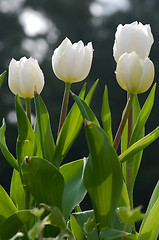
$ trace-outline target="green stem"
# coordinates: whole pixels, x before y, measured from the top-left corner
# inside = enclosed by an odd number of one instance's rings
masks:
[[[58,136],[60,132],[60,131],[62,127],[66,117],[68,104],[69,96],[70,89],[71,83],[67,82],[65,82],[65,89],[63,99],[61,110],[59,125],[58,130]]]
[[[24,182],[24,186],[25,198],[25,209],[29,209],[30,207],[30,196],[31,198],[30,193],[26,185],[25,184]],[[26,110],[27,116],[31,124],[31,99],[29,98],[24,99],[26,100]]]
[[[130,112],[133,100],[134,94],[130,93],[129,98],[127,102],[127,103],[124,115],[121,121],[116,134],[113,145],[115,150],[117,150],[117,149],[119,145],[122,134],[127,120]]]
[[[133,106],[131,106],[130,112],[128,117],[128,121],[127,134],[127,148],[129,145],[130,139],[132,134],[133,126]],[[127,95],[129,100],[129,93]]]
[[[31,124],[31,99],[30,98],[26,98],[26,110],[27,116]]]

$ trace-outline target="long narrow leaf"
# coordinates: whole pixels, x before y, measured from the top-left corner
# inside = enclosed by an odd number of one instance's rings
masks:
[[[3,124],[0,129],[0,147],[3,154],[6,159],[10,164],[11,166],[17,170],[18,170],[18,163],[17,161],[13,156],[8,149],[7,144],[6,146],[5,135],[6,126],[4,118],[3,120]]]
[[[158,181],[154,190],[151,197],[148,207],[146,212],[146,216],[142,222],[141,226],[140,227],[140,231],[142,231],[143,226],[147,218],[147,217],[149,214],[152,208],[156,202],[159,198],[159,181]]]
[[[140,231],[139,230],[139,235],[138,240],[146,240],[144,239],[153,240],[157,240],[157,239],[159,236],[159,205],[159,198],[158,198],[145,220],[143,225]]]
[[[89,122],[86,119],[85,123],[85,127],[86,135],[90,152],[90,155],[87,162],[84,174],[84,183],[91,199],[95,214],[95,217],[100,229],[109,228],[113,226],[114,219],[115,213],[121,194],[123,181],[122,170],[116,153],[110,142],[108,137],[102,129],[97,125],[95,123]]]
[[[60,166],[61,163],[64,158],[72,145],[78,135],[79,132],[82,126],[83,120],[81,113],[76,103],[75,103],[69,112],[66,118],[64,123],[57,140],[56,144],[55,151],[53,159],[53,163],[57,166]],[[93,85],[86,97],[85,100],[88,103],[86,104],[90,104],[92,97],[98,82],[98,79]],[[86,85],[84,83],[84,85],[79,95],[80,99],[84,99]]]
[[[75,95],[73,95],[73,97],[79,108],[84,119],[88,119],[86,120],[96,123],[99,127],[99,123],[96,117],[91,109],[84,100],[81,99]]]
[[[4,77],[6,73],[6,71],[4,71],[0,76],[0,88],[1,86],[1,85],[3,81]]]
[[[18,210],[23,210],[25,207],[25,195],[22,182],[21,181],[20,173],[16,170],[14,169],[11,182],[10,194],[11,198]]]
[[[0,223],[11,215],[18,210],[16,208],[15,206],[10,198],[6,192],[0,184]]]
[[[135,154],[144,149],[148,146],[159,137],[159,127],[156,128],[156,129],[138,141],[136,142],[132,145],[119,156],[119,159],[121,163],[122,163],[130,159],[131,156],[132,158]]]
[[[50,123],[49,115],[46,107],[40,95],[36,94],[35,95],[34,99],[35,103],[36,113],[38,132],[39,132],[39,137],[43,154],[43,158],[51,162],[52,162],[53,158],[54,150],[55,146],[52,134]]]
[[[102,112],[101,116],[102,115],[103,128],[106,133],[109,137],[111,143],[113,143],[113,139],[111,125],[111,114],[109,105],[108,94],[108,90],[106,85],[105,88],[105,89],[103,97]]]
[[[27,117],[23,107],[20,100],[19,96],[17,95],[15,98],[16,109],[18,125],[18,129],[19,135],[17,141],[17,157],[19,165],[20,167],[26,155],[27,156],[34,156],[36,153],[36,142],[35,135],[33,131],[32,127]]]

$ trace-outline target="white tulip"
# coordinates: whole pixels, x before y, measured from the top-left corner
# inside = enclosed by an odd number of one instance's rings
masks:
[[[9,78],[8,82],[10,90],[16,95],[17,93],[20,97],[25,98],[33,98],[34,96],[34,92],[40,93],[42,91],[44,84],[44,76],[42,71],[39,66],[37,61],[32,58],[27,59],[26,57],[22,57],[19,62],[14,59],[12,59],[9,65]]]
[[[145,58],[149,56],[150,50],[152,45],[154,41],[153,36],[151,32],[151,28],[150,25],[143,25],[142,23],[134,22],[130,24],[125,24],[124,26],[120,24],[117,28],[117,30],[115,36],[115,40],[113,48],[113,55],[116,61],[117,62],[121,55],[126,52],[129,53],[133,52],[134,51],[138,54],[140,58],[144,60]]]
[[[53,70],[55,74],[59,79],[70,83],[77,82],[81,81],[85,79],[89,73],[91,67],[93,55],[93,49],[92,44],[90,41],[85,47],[82,41],[72,44],[70,40],[67,38],[65,38],[58,48],[56,48],[53,54],[52,59],[52,64]]]
[[[144,60],[138,57],[140,56],[134,52],[133,52],[129,54],[128,53],[124,53],[119,59],[117,63],[116,74],[117,81],[121,87],[125,90],[130,93],[139,94],[137,93],[142,93],[148,90],[152,83],[154,78],[154,66],[152,61],[148,58]]]

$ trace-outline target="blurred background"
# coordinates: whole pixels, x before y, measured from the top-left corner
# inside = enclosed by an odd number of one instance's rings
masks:
[[[54,138],[56,139],[57,130],[61,104],[64,88],[64,83],[56,78],[52,71],[51,58],[54,50],[66,36],[73,42],[81,40],[86,44],[91,40],[94,48],[94,55],[92,68],[87,80],[87,92],[98,77],[100,80],[92,101],[91,106],[100,121],[101,106],[102,98],[105,84],[108,86],[110,107],[111,106],[113,134],[115,134],[121,117],[121,113],[126,103],[126,92],[119,87],[116,81],[114,72],[116,65],[112,55],[112,49],[114,42],[114,35],[117,27],[120,23],[123,24],[139,21],[145,24],[150,23],[155,41],[151,49],[150,58],[154,62],[156,71],[155,82],[158,82],[159,54],[159,30],[158,26],[159,18],[159,0],[154,0],[66,0],[0,0],[0,73],[8,69],[8,65],[12,57],[18,60],[23,56],[37,58],[45,76],[45,86],[41,95],[48,109],[50,116]],[[159,159],[158,154],[159,142],[158,140],[144,151],[143,158],[135,186],[135,206],[142,205],[144,212],[152,192],[159,178]],[[14,96],[10,91],[7,84],[8,73],[7,72],[0,91],[0,122],[4,116],[7,123],[6,139],[8,147],[15,157],[17,132],[16,119],[14,107]],[[88,155],[88,150],[83,128],[79,136],[66,157],[65,163]],[[12,169],[0,153],[0,184],[9,192]],[[159,90],[157,86],[155,105],[146,126],[146,133],[152,130],[159,125]],[[72,91],[78,94],[84,82],[71,85]],[[146,93],[139,95],[140,102],[142,106],[149,92],[148,90]],[[88,201],[83,208],[90,209],[90,204]],[[69,107],[73,104],[71,97],[70,98]]]

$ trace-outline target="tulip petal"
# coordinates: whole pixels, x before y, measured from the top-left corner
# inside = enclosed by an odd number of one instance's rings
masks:
[[[147,57],[143,63],[143,71],[142,76],[140,80],[139,87],[138,85],[137,93],[141,93],[147,91],[150,87],[151,86],[154,79],[154,65],[152,61],[148,58]]]
[[[121,55],[126,52],[129,53],[133,52],[134,51],[138,54],[140,58],[144,60],[149,55],[151,47],[154,41],[153,36],[151,32],[151,29],[149,25],[144,25],[141,23],[134,22],[130,24],[125,24],[124,26],[120,24],[117,28],[117,30],[115,36],[115,40],[113,50],[113,54],[116,61],[117,62]]]

